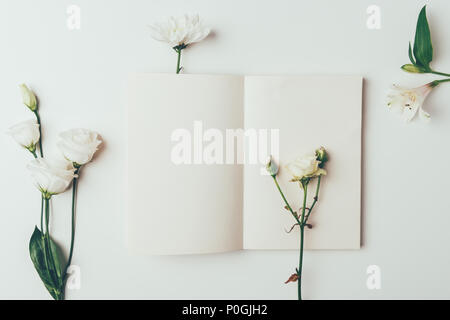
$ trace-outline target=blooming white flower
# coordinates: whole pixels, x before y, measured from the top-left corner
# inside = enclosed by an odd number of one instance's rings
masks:
[[[291,162],[286,165],[286,167],[293,177],[292,181],[300,181],[304,178],[311,178],[326,174],[325,170],[319,167],[321,161],[317,160],[317,156],[314,154],[309,154],[298,158]]]
[[[98,149],[98,147],[102,142],[99,138],[98,133],[85,129],[72,129],[67,131],[60,133],[59,137],[62,139],[56,144],[60,150],[65,158],[76,166],[80,166],[85,164],[89,162],[92,158],[94,154]]]
[[[33,112],[37,110],[37,101],[36,97],[32,91],[24,84],[22,84],[18,87],[21,89],[23,103]]]
[[[35,158],[27,166],[27,168],[30,172],[34,183],[39,190],[43,193],[44,197],[49,198],[53,195],[61,193],[65,191],[71,182],[77,175],[74,173],[75,169],[66,162],[50,162],[43,158]]]
[[[404,88],[394,85],[392,88],[392,90],[388,96],[388,107],[401,114],[405,121],[408,122],[412,120],[418,112],[421,119],[425,120],[429,120],[430,116],[427,112],[423,110],[423,105],[426,98],[430,92],[431,92],[435,85],[431,82],[423,86],[411,89]]]
[[[184,47],[192,43],[198,42],[204,39],[210,33],[210,29],[204,26],[203,26],[198,14],[192,15],[185,14],[185,15],[177,17],[169,17],[166,21],[153,24],[150,28],[151,30],[151,36],[156,40],[169,43],[173,47],[180,46]]]
[[[36,145],[40,139],[39,124],[33,119],[21,122],[9,128],[8,132],[18,144],[32,152],[36,151]]]

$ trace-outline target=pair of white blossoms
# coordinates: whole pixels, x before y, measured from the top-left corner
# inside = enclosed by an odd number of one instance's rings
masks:
[[[36,147],[40,139],[40,134],[39,125],[36,120],[31,119],[15,125],[10,128],[8,132],[17,143],[34,154],[35,158],[27,165],[35,184],[40,191],[48,195],[53,195],[61,193],[65,191],[73,179],[77,177],[76,170],[90,161],[101,143],[98,133],[85,129],[73,129],[60,133],[57,145],[64,159],[54,159],[50,161],[46,159],[38,157],[36,153]],[[30,110],[35,111],[37,107],[36,99],[33,93],[25,86],[21,86],[24,104],[27,105]]]

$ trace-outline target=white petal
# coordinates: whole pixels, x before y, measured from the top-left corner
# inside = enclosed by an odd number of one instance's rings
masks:
[[[409,122],[413,119],[416,114],[418,109],[418,105],[417,104],[413,104],[412,106],[403,108],[402,115],[403,119],[407,122]]]
[[[429,121],[431,120],[431,118],[430,114],[423,110],[423,108],[420,108],[419,111],[419,117],[422,119],[420,120]]]

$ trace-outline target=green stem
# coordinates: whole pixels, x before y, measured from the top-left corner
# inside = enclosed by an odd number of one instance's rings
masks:
[[[436,80],[432,82],[434,85],[435,86],[439,85],[441,83],[450,81],[450,77],[449,79]]]
[[[431,70],[430,72],[429,70],[429,73],[438,75],[450,77],[450,74],[446,73],[439,72]]]
[[[40,155],[42,159],[44,155],[43,154],[42,141],[42,137],[41,122],[38,110],[36,108],[36,111],[34,111],[35,117],[36,115],[37,122],[39,126],[39,131],[40,135],[39,140],[39,145]]]
[[[45,235],[48,235],[49,233],[49,203],[49,199],[45,198],[45,230]]]
[[[273,179],[280,194],[286,205],[286,206],[291,213],[295,219],[299,224],[300,226],[300,222],[294,211],[292,209],[280,187],[278,182],[276,178],[276,176],[272,176]]]
[[[44,245],[47,265],[50,271],[51,276],[54,284],[58,284],[59,283],[59,279],[57,277],[56,272],[56,268],[53,260],[53,256],[51,253],[51,246],[49,230],[49,220],[50,210],[49,199],[45,197],[45,209],[46,225],[46,229],[44,235],[45,247]]]
[[[303,257],[304,241],[304,222],[306,208],[307,196],[308,183],[304,183],[303,186],[304,195],[303,198],[303,204],[301,220],[300,229],[300,252],[299,261],[298,274],[297,272],[298,278],[298,300],[302,300],[301,292],[302,276]]]
[[[318,179],[317,183],[316,190],[313,202],[308,210],[308,212],[305,219],[304,224],[306,224],[313,209],[318,200],[320,184],[321,182],[321,177],[323,176],[319,176]]]
[[[41,233],[44,234],[43,226],[44,210],[43,211],[44,207],[44,198],[41,194],[41,216],[40,221],[41,229]]]
[[[303,257],[303,253],[304,233],[304,226],[301,226],[300,229],[300,255],[299,259],[298,278],[298,300],[302,300],[301,286],[302,282],[302,275]]]
[[[72,259],[74,246],[75,230],[75,213],[76,209],[75,202],[76,204],[77,186],[77,178],[73,178],[72,193],[72,211],[71,232],[71,242],[70,247],[69,256],[67,264],[65,271],[65,275],[71,263]],[[74,174],[78,174],[79,170],[80,169],[76,169]]]
[[[182,49],[178,49],[176,50],[177,54],[177,63],[176,74],[179,74],[182,68],[181,66],[180,68],[181,57],[181,53]]]
[[[36,117],[38,125],[39,125],[39,131],[40,135],[39,140],[39,148],[41,157],[43,157],[42,138],[41,127],[41,123],[39,114],[37,110],[33,112],[34,113]],[[42,234],[44,234],[43,225],[44,205],[44,198],[41,194],[41,211],[40,222],[41,230]],[[32,153],[35,159],[37,156],[35,149]]]
[[[43,226],[43,220],[44,198],[41,193],[41,206],[40,223],[42,235],[44,233]],[[34,157],[34,158],[38,158],[37,157],[36,151],[32,151],[32,153]]]

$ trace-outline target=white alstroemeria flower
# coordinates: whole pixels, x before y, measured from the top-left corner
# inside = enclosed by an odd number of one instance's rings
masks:
[[[151,30],[151,36],[156,40],[169,43],[173,47],[180,46],[182,49],[192,43],[198,42],[207,37],[210,32],[210,29],[202,25],[201,21],[198,14],[192,15],[185,14],[185,15],[177,17],[169,17],[166,21],[153,24],[150,28]]]
[[[391,92],[388,96],[388,107],[395,111],[400,113],[406,122],[410,122],[415,116],[418,112],[421,119],[425,120],[429,120],[430,116],[427,112],[423,110],[423,105],[425,100],[428,95],[436,85],[432,82],[422,86],[411,89],[404,88],[394,85]]]
[[[61,133],[59,136],[61,140],[57,143],[57,145],[64,157],[74,165],[78,167],[87,163],[91,160],[94,154],[98,149],[98,147],[102,142],[99,138],[98,133],[85,129],[72,129]]]
[[[19,87],[21,91],[22,95],[22,99],[24,104],[32,111],[35,112],[37,109],[37,101],[36,97],[32,91],[24,84],[21,84]]]
[[[12,136],[15,141],[20,145],[25,148],[34,153],[36,149],[36,145],[40,139],[39,124],[33,119],[21,122],[13,126],[8,129],[7,133]]]
[[[27,169],[30,171],[33,181],[37,188],[41,191],[45,198],[49,199],[53,195],[61,193],[65,191],[71,182],[77,175],[74,173],[75,169],[67,162],[51,162],[43,158],[36,158],[27,165]]]
[[[315,154],[309,154],[298,158],[291,162],[286,165],[287,170],[291,173],[293,177],[291,181],[300,181],[305,178],[311,178],[326,174],[325,170],[319,167],[320,162]]]

